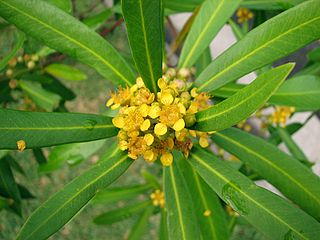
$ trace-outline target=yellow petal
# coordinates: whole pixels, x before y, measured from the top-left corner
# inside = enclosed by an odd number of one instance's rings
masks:
[[[143,156],[146,161],[151,162],[153,161],[154,157],[154,152],[152,150],[148,150],[144,152]]]
[[[107,101],[106,106],[109,107],[114,103],[114,102],[113,98],[111,98]]]
[[[192,137],[196,137],[196,131],[194,130],[189,130],[189,132]]]
[[[179,119],[174,125],[172,128],[176,131],[181,131],[185,126],[185,121],[183,119]]]
[[[172,164],[173,160],[173,155],[169,152],[164,153],[161,157],[160,160],[163,166],[170,166]]]
[[[120,149],[120,150],[125,151],[127,148],[128,150],[128,143],[125,141],[119,141],[118,145]]]
[[[145,119],[147,120],[143,120],[145,121],[141,124],[140,129],[142,131],[147,131],[150,127],[151,123],[149,119]]]
[[[169,105],[174,101],[174,97],[168,92],[163,92],[165,93],[161,93],[161,103],[165,105]]]
[[[193,88],[190,93],[192,94],[190,95],[194,98],[198,96],[197,89],[198,88]]]
[[[144,103],[144,105],[143,103],[140,107],[139,105],[139,112],[141,113],[142,117],[147,117],[148,115],[149,110],[149,106],[148,105]]]
[[[148,146],[152,145],[152,144],[154,141],[154,136],[153,135],[149,133],[150,134],[146,134],[144,137],[144,139],[146,143]]]
[[[149,111],[148,115],[153,119],[157,118],[158,117],[159,117],[161,110],[161,108],[157,105],[152,105],[149,110]]]
[[[125,124],[125,122],[123,117],[116,117],[112,119],[112,122],[115,127],[119,128],[123,128]]]
[[[157,83],[160,89],[165,89],[167,87],[167,83],[166,82],[163,78],[159,78]]]
[[[132,94],[136,92],[138,90],[138,86],[139,85],[135,84],[130,88],[130,93]]]
[[[205,137],[200,137],[199,142],[199,143],[202,148],[205,148],[209,146],[209,143],[207,138]]]
[[[179,110],[181,114],[185,115],[186,113],[186,108],[185,107],[182,103],[178,103]]]
[[[18,150],[22,152],[26,147],[26,142],[24,140],[20,140],[16,142]]]
[[[136,83],[139,88],[143,87],[144,85],[143,79],[140,77],[139,76],[136,80]]]
[[[160,136],[166,134],[167,132],[167,127],[166,125],[162,123],[158,123],[157,125],[156,123],[154,130],[155,134]]]
[[[114,110],[120,107],[120,104],[118,103],[116,104],[115,104],[112,106],[111,107],[112,110]]]

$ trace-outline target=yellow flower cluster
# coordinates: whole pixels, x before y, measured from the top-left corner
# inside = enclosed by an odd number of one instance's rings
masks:
[[[243,23],[248,21],[253,18],[253,14],[249,9],[245,8],[239,8],[236,13],[236,14],[238,18],[238,23]]]
[[[270,120],[272,124],[280,125],[281,126],[285,126],[288,119],[292,114],[293,113],[295,112],[295,108],[294,107],[290,107],[282,106],[284,107],[278,106],[277,105],[275,110],[270,117]]]
[[[163,208],[165,203],[165,199],[164,194],[161,190],[156,190],[152,193],[151,193],[150,197],[152,200],[152,204],[155,206],[160,206],[158,207]]]
[[[116,109],[120,108],[118,116],[114,117],[112,121],[115,126],[121,130],[118,132],[119,148],[124,151],[128,149],[128,156],[133,159],[137,159],[140,155],[148,162],[153,162],[159,158],[164,167],[172,164],[173,160],[172,149],[180,150],[187,157],[193,145],[192,138],[200,137],[199,144],[203,147],[209,146],[208,135],[207,133],[186,129],[193,125],[196,121],[195,113],[208,107],[210,103],[209,96],[205,93],[197,93],[196,88],[191,88],[191,82],[189,82],[192,73],[187,69],[182,69],[178,72],[170,68],[163,77],[158,80],[159,92],[155,94],[146,88],[141,77],[137,78],[136,84],[131,87],[119,88],[118,92],[111,94],[111,98],[107,101],[106,105],[112,109]]]

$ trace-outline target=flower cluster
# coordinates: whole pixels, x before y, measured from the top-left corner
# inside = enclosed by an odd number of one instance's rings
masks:
[[[239,8],[236,13],[238,20],[237,18],[238,23],[242,23],[247,22],[251,19],[253,18],[253,14],[249,9],[245,8]]]
[[[164,191],[163,193],[160,189],[156,190],[152,193],[150,195],[151,201],[152,199],[152,204],[155,206],[160,206],[158,207],[163,208],[165,204],[165,200]]]
[[[210,104],[209,97],[206,93],[197,93],[197,88],[191,88],[191,72],[187,69],[182,69],[176,73],[175,69],[169,68],[166,73],[158,80],[159,92],[155,94],[146,88],[141,77],[137,78],[136,84],[131,87],[121,88],[115,93],[112,93],[106,105],[112,109],[116,109],[120,108],[118,116],[114,117],[112,121],[115,126],[121,130],[118,132],[119,148],[124,151],[128,149],[128,156],[133,159],[137,159],[140,155],[148,162],[153,162],[160,158],[161,163],[165,166],[171,165],[173,161],[172,149],[180,150],[187,157],[193,145],[192,138],[199,137],[199,144],[203,147],[207,147],[209,144],[207,133],[186,129],[196,123],[195,114],[199,111],[208,108]]]
[[[295,108],[293,107],[280,106],[276,106],[276,108],[275,110],[270,117],[270,121],[271,123],[276,125],[285,126],[288,119],[292,114],[293,113],[295,112]]]

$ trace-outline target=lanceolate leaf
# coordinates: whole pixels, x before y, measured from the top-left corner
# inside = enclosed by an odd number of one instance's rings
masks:
[[[211,63],[212,59],[211,52],[210,53],[210,48],[208,47],[209,48],[205,49],[201,56],[200,56],[195,64],[196,72],[196,76],[199,76],[204,69]]]
[[[220,197],[236,211],[251,223],[255,227],[271,239],[279,240],[291,238],[304,239],[318,239],[320,232],[320,224],[314,219],[301,210],[292,205],[280,197],[264,189],[257,186],[250,180],[234,169],[226,163],[218,159],[212,154],[201,149],[197,148],[191,155],[189,161],[199,174]]]
[[[192,26],[182,49],[181,55],[179,61],[178,67],[192,67],[193,65],[203,52],[209,45],[212,40],[225,23],[232,15],[235,10],[238,6],[241,0],[206,0],[202,5],[200,10]]]
[[[187,162],[187,160],[182,161],[178,161],[178,166],[181,170],[185,179],[187,183],[188,188],[191,194],[195,211],[199,224],[202,236],[202,239],[221,240],[229,239],[229,233],[226,215],[216,194]]]
[[[16,240],[27,240],[40,239],[38,240],[46,239],[57,231],[82,209],[92,198],[98,190],[109,185],[125,172],[131,163],[132,161],[126,158],[128,156],[118,155],[105,161],[102,161],[92,168],[68,184],[39,207],[29,218],[21,230]]]
[[[165,200],[167,212],[167,217],[168,231],[169,239],[179,239],[184,240],[191,239],[193,240],[199,238],[199,231],[192,200],[190,193],[187,187],[187,183],[181,174],[178,166],[175,161],[185,161],[181,155],[181,153],[175,155],[174,164],[168,167],[164,167],[164,184]]]
[[[163,11],[162,0],[150,0],[146,1],[142,0],[122,0],[122,10],[126,23],[129,40],[135,63],[140,74],[143,79],[146,86],[153,92],[157,92],[157,80],[162,76],[163,36]]]
[[[244,0],[241,5],[241,6],[246,7],[251,9],[260,10],[284,10],[295,6],[305,1],[306,0]]]
[[[72,5],[71,0],[44,0],[58,7],[66,12],[71,13],[72,11]]]
[[[303,76],[294,77],[284,82],[274,94],[273,94],[267,102],[271,104],[291,106],[296,107],[298,111],[308,111],[306,110],[314,111],[320,109],[320,78],[316,76],[308,75],[301,75]],[[241,89],[243,89],[246,85],[231,83],[217,90],[213,91],[213,95],[219,97],[227,97],[231,96]]]
[[[320,28],[318,27],[320,23],[320,2],[317,0],[311,0],[303,3],[282,13],[262,24],[250,32],[242,39],[213,61],[199,77],[196,81],[200,91],[205,91],[210,92],[224,85],[241,77],[250,72],[260,68],[306,45],[311,42],[320,38]]]
[[[204,2],[204,0],[163,0],[164,2],[165,7],[172,10],[180,12],[189,12],[193,11],[193,10]]]
[[[68,65],[62,64],[51,64],[44,69],[44,70],[51,75],[57,78],[72,81],[79,81],[87,79],[87,78],[86,74],[74,67]]]
[[[229,98],[201,112],[197,113],[197,122],[194,128],[203,131],[215,131],[224,129],[229,127],[250,116],[255,111],[262,106],[281,84],[293,68],[294,64],[290,63],[276,68],[261,75],[253,82]]]
[[[305,166],[296,159],[284,153],[275,146],[257,137],[239,130],[230,128],[223,131],[215,133],[212,138],[216,144],[225,149],[236,156],[242,161],[246,163],[277,188],[285,195],[303,208],[308,213],[318,219],[320,219],[320,178],[314,174]]]
[[[131,85],[135,77],[132,71],[128,65],[114,48],[105,40],[95,32],[68,14],[54,6],[44,1],[32,0],[27,1],[21,0],[0,0],[0,16],[12,23],[25,32],[34,38],[55,49],[60,52],[67,54],[84,63],[96,69],[104,77],[116,84]]]
[[[109,117],[90,114],[66,113],[55,113],[33,112],[28,112],[4,109],[0,109],[0,149],[17,149],[17,141],[22,140],[26,143],[26,148],[35,148],[44,147],[68,143],[90,141],[115,136],[117,131]]]

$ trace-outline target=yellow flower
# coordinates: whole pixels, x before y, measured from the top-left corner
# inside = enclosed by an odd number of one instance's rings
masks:
[[[172,164],[173,160],[173,156],[170,152],[166,152],[161,156],[160,160],[163,166],[170,166]]]
[[[22,152],[22,150],[23,152],[26,147],[26,142],[24,140],[20,140],[16,142],[18,150]]]
[[[253,18],[253,14],[249,9],[245,8],[239,8],[236,14],[238,18],[238,23],[241,23],[246,22]]]
[[[164,194],[161,190],[157,190],[153,192],[150,196],[150,197],[152,200],[153,205],[156,206],[160,206],[158,207],[163,208],[165,203],[165,199]]]
[[[156,124],[154,128],[154,132],[155,134],[160,136],[166,134],[167,132],[167,127],[166,125],[162,123],[157,123],[159,124]]]

